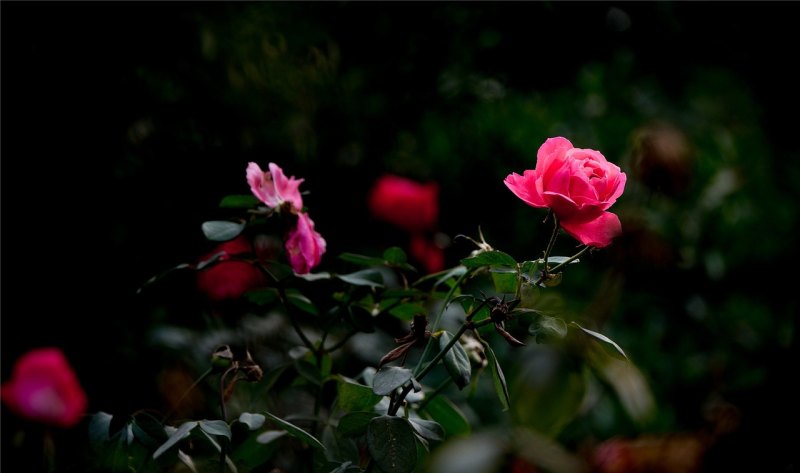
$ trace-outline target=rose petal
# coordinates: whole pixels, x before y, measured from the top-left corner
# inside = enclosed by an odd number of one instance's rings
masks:
[[[604,212],[597,218],[588,222],[560,221],[561,227],[569,234],[585,245],[601,248],[609,245],[613,239],[621,234],[621,224],[617,215],[610,212]]]
[[[562,160],[567,151],[573,148],[572,142],[562,137],[553,137],[546,140],[539,149],[537,153],[537,159],[536,170],[543,175],[545,170],[551,167],[553,160]]]
[[[299,190],[300,185],[305,179],[297,179],[293,176],[289,178],[286,177],[282,169],[276,164],[271,162],[269,165],[270,172],[274,183],[275,192],[280,202],[290,202],[297,212],[302,211],[303,205],[302,197]]]
[[[285,246],[291,266],[297,274],[303,274],[308,273],[311,269],[319,264],[322,256],[326,250],[326,242],[319,233],[314,230],[314,222],[309,218],[307,213],[301,213],[298,217],[297,226],[290,233],[286,241]]]
[[[526,170],[522,176],[516,173],[509,174],[504,181],[505,185],[518,197],[526,203],[534,207],[542,208],[547,206],[538,188],[537,183],[539,177],[536,171]]]

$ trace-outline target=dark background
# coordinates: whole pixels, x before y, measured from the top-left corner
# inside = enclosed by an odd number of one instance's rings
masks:
[[[712,393],[724,396],[743,412],[741,428],[713,450],[706,469],[751,467],[793,472],[792,443],[797,397],[788,382],[797,375],[796,296],[793,281],[798,190],[797,79],[790,72],[795,55],[797,6],[791,3],[600,2],[504,3],[142,3],[2,2],[2,377],[5,382],[16,357],[35,346],[53,345],[63,347],[88,393],[91,411],[128,412],[159,400],[151,380],[161,359],[141,342],[151,322],[152,300],[134,293],[152,275],[210,250],[199,229],[200,222],[221,215],[215,207],[223,195],[247,193],[243,172],[248,161],[279,162],[288,174],[306,178],[307,200],[330,253],[321,268],[335,268],[334,255],[344,251],[371,252],[406,241],[404,236],[369,217],[364,199],[371,182],[385,170],[442,184],[441,232],[474,235],[479,224],[495,246],[521,258],[541,247],[547,232],[530,237],[531,224],[513,223],[530,215],[501,184],[507,173],[533,167],[535,151],[546,137],[564,133],[578,146],[598,149],[625,168],[636,129],[653,120],[669,120],[684,131],[696,150],[691,187],[683,195],[660,197],[654,210],[673,223],[660,237],[680,249],[682,218],[696,205],[718,167],[734,168],[744,183],[733,200],[756,216],[744,224],[726,218],[725,209],[702,216],[703,230],[691,243],[699,254],[716,247],[727,268],[722,276],[676,257],[654,270],[645,258],[634,259],[620,243],[593,264],[617,263],[627,275],[626,295],[609,322],[620,344],[630,348],[668,415],[655,423],[655,432],[687,431],[701,425],[701,405]],[[713,323],[686,316],[685,301],[700,292],[712,313],[724,314]],[[191,297],[191,284],[179,284],[182,303],[170,307],[188,324],[201,304]],[[673,372],[681,359],[698,355],[711,361],[692,379]],[[585,96],[603,97],[606,115],[580,115]],[[657,104],[651,113],[635,107],[636,90]],[[721,156],[718,135],[730,138],[736,157]],[[667,327],[667,335],[641,335],[652,320]],[[467,250],[454,244],[447,251],[448,264],[456,264]],[[3,411],[4,442],[18,422]],[[737,344],[736,334],[747,332],[758,342]],[[758,374],[749,381],[739,379],[743,371]],[[592,287],[588,275],[578,288]]]

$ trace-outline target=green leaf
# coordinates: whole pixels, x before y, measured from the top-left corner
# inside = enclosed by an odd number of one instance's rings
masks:
[[[389,395],[396,389],[402,386],[412,378],[412,371],[406,368],[393,366],[385,366],[375,373],[373,381],[373,392],[378,395]]]
[[[448,437],[470,434],[471,427],[464,414],[450,400],[443,396],[436,396],[426,403],[422,410],[442,426]]]
[[[428,440],[437,441],[442,441],[444,437],[444,431],[441,425],[435,421],[411,418],[409,421],[416,432],[422,437]]]
[[[351,437],[365,434],[369,423],[373,418],[378,416],[378,414],[374,412],[362,411],[353,411],[345,414],[339,419],[337,429],[340,435]]]
[[[231,432],[230,428],[226,422],[222,420],[203,420],[198,422],[200,427],[204,432],[212,435],[223,436],[231,440]]]
[[[413,286],[417,286],[427,281],[435,279],[434,288],[451,279],[460,277],[466,273],[467,269],[465,266],[459,265],[449,269],[423,276],[413,283]]]
[[[280,427],[287,431],[291,435],[296,438],[313,447],[324,450],[325,448],[323,444],[312,435],[287,421],[279,418],[268,412],[264,414],[272,421]]]
[[[262,306],[266,306],[272,304],[278,297],[278,291],[274,288],[261,288],[248,291],[245,295],[246,299],[257,305]]]
[[[322,442],[325,446],[325,456],[326,460],[336,462],[343,462],[345,461],[358,462],[360,457],[359,449],[353,439],[343,436],[335,429],[330,425],[325,425],[322,431]]]
[[[358,265],[363,266],[380,266],[384,264],[384,259],[372,257],[350,253],[343,253],[339,255],[339,259],[348,262]]]
[[[260,434],[256,437],[256,441],[261,444],[268,444],[282,437],[288,433],[286,430],[269,430]]]
[[[286,296],[289,302],[294,306],[312,315],[318,315],[318,311],[316,307],[308,298],[299,291],[295,289],[287,289],[286,292]]]
[[[202,432],[203,436],[215,449],[219,453],[223,453],[223,448],[217,440],[211,434],[206,431],[201,429],[200,432]],[[229,470],[234,473],[238,473],[238,470],[235,464],[229,456],[226,453],[224,456],[226,465],[228,466]]]
[[[548,259],[548,266],[555,266],[559,264],[563,263],[571,258],[566,256],[549,256]],[[568,264],[572,264],[579,263],[581,259],[575,259]],[[539,264],[544,264],[544,259],[540,259],[536,261]]]
[[[177,452],[178,459],[187,466],[191,472],[196,473],[198,472],[197,468],[196,468],[192,459],[188,454],[179,449]]]
[[[219,204],[219,208],[250,208],[254,207],[260,203],[259,199],[250,193],[249,195],[229,195],[224,197]]]
[[[488,251],[479,253],[475,256],[469,257],[461,260],[461,264],[468,268],[475,268],[483,266],[498,265],[515,267],[517,263],[515,259],[509,255],[501,251]]]
[[[507,272],[500,272],[490,269],[492,279],[496,292],[501,293],[516,293],[517,277],[517,271]]]
[[[131,423],[132,431],[135,438],[144,445],[150,448],[154,448],[166,441],[168,437],[160,421],[153,416],[145,412],[137,413]]]
[[[264,415],[257,413],[253,413],[243,412],[240,416],[238,420],[241,423],[246,425],[248,429],[252,431],[257,430],[262,427],[266,419]]]
[[[462,389],[469,384],[471,376],[471,365],[468,356],[459,342],[456,342],[452,347],[445,355],[443,360],[446,368],[453,380],[460,389]],[[439,342],[440,350],[443,350],[453,337],[451,333],[444,331],[439,338]]]
[[[397,247],[391,247],[384,251],[383,256],[384,260],[390,264],[399,265],[405,264],[407,261],[407,257],[405,252],[401,248]]]
[[[488,344],[484,344],[485,352],[488,359],[488,364],[490,368],[496,392],[501,403],[503,411],[508,410],[510,405],[510,399],[505,378],[500,365],[492,349]]]
[[[571,322],[570,324],[578,328],[588,335],[596,339],[604,342],[613,346],[618,354],[622,356],[622,359],[628,360],[628,358],[626,354],[618,344],[606,336],[600,333],[584,328],[575,322]]]
[[[202,224],[202,231],[207,239],[213,241],[226,241],[231,240],[239,235],[245,229],[245,224],[227,221],[207,221]]]
[[[357,383],[343,376],[339,376],[337,385],[338,403],[340,408],[345,411],[360,411],[372,408],[376,404],[381,400],[381,396],[375,394],[371,387]]]
[[[190,421],[183,424],[174,432],[170,435],[166,442],[163,443],[153,454],[153,459],[157,459],[162,454],[179,442],[190,435],[192,430],[199,424],[195,421]]]
[[[393,316],[401,320],[407,321],[411,321],[415,315],[420,314],[427,314],[427,309],[423,306],[421,304],[408,302],[410,303],[403,303],[396,306],[389,310],[389,313]]]
[[[336,275],[337,278],[352,285],[358,286],[383,287],[382,275],[377,271],[373,269],[365,269],[344,275]]]
[[[416,457],[413,453],[416,449],[415,437],[413,429],[407,420],[397,416],[380,416],[373,419],[370,423],[367,430],[367,443],[368,449],[377,466],[385,473],[411,473],[416,467]]]

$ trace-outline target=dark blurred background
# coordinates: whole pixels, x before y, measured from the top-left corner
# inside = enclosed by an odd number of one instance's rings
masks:
[[[493,3],[196,3],[2,2],[2,6],[2,377],[5,381],[17,356],[35,346],[63,347],[89,395],[90,410],[126,413],[159,402],[154,377],[162,360],[145,342],[153,311],[152,300],[136,296],[136,289],[152,275],[210,251],[200,232],[201,221],[224,216],[216,207],[222,196],[249,192],[243,174],[248,161],[279,163],[288,174],[305,178],[306,202],[329,249],[320,269],[339,269],[335,255],[345,251],[377,254],[390,245],[407,245],[407,236],[369,217],[365,197],[374,180],[385,171],[441,185],[440,232],[451,238],[460,233],[476,236],[479,224],[490,243],[520,259],[535,259],[549,236],[540,213],[522,204],[501,183],[506,174],[534,167],[536,150],[547,137],[562,135],[579,147],[598,149],[629,173],[628,189],[616,205],[625,233],[610,249],[596,253],[561,286],[567,313],[590,320],[624,346],[649,383],[658,412],[640,424],[618,409],[605,418],[590,417],[560,437],[567,444],[589,431],[600,440],[617,435],[689,433],[712,428],[707,407],[723,405],[735,412],[733,426],[710,447],[702,468],[793,471],[797,391],[789,386],[797,373],[796,206],[800,193],[797,78],[791,73],[798,7],[792,3],[599,2]],[[190,324],[202,307],[187,283],[171,308],[178,320]],[[453,241],[445,250],[448,265],[454,265],[472,248]],[[3,451],[17,421],[3,410]],[[571,243],[561,238],[561,254],[572,252]]]

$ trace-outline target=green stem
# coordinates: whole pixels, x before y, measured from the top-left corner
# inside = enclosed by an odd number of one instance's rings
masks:
[[[460,285],[471,273],[473,269],[469,269],[458,278],[447,294],[433,324],[429,326],[431,332],[435,331],[439,324],[442,316],[455,292],[460,286]],[[434,340],[430,339],[427,344],[414,370],[415,376],[417,376],[425,358],[429,354]]]
[[[547,246],[543,257],[544,263],[544,267],[543,274],[547,274],[547,267],[548,259],[554,246],[559,230],[559,225],[557,216],[554,213],[553,216],[554,228]]]
[[[299,325],[290,308],[290,303],[283,287],[278,288],[281,300],[286,310],[291,323],[295,331],[305,346],[314,353],[318,365],[319,367],[320,355],[317,349],[304,333]]]
[[[431,401],[453,383],[453,378],[448,376],[436,389],[426,396],[424,400],[419,404],[419,410],[423,410],[427,405]]]

